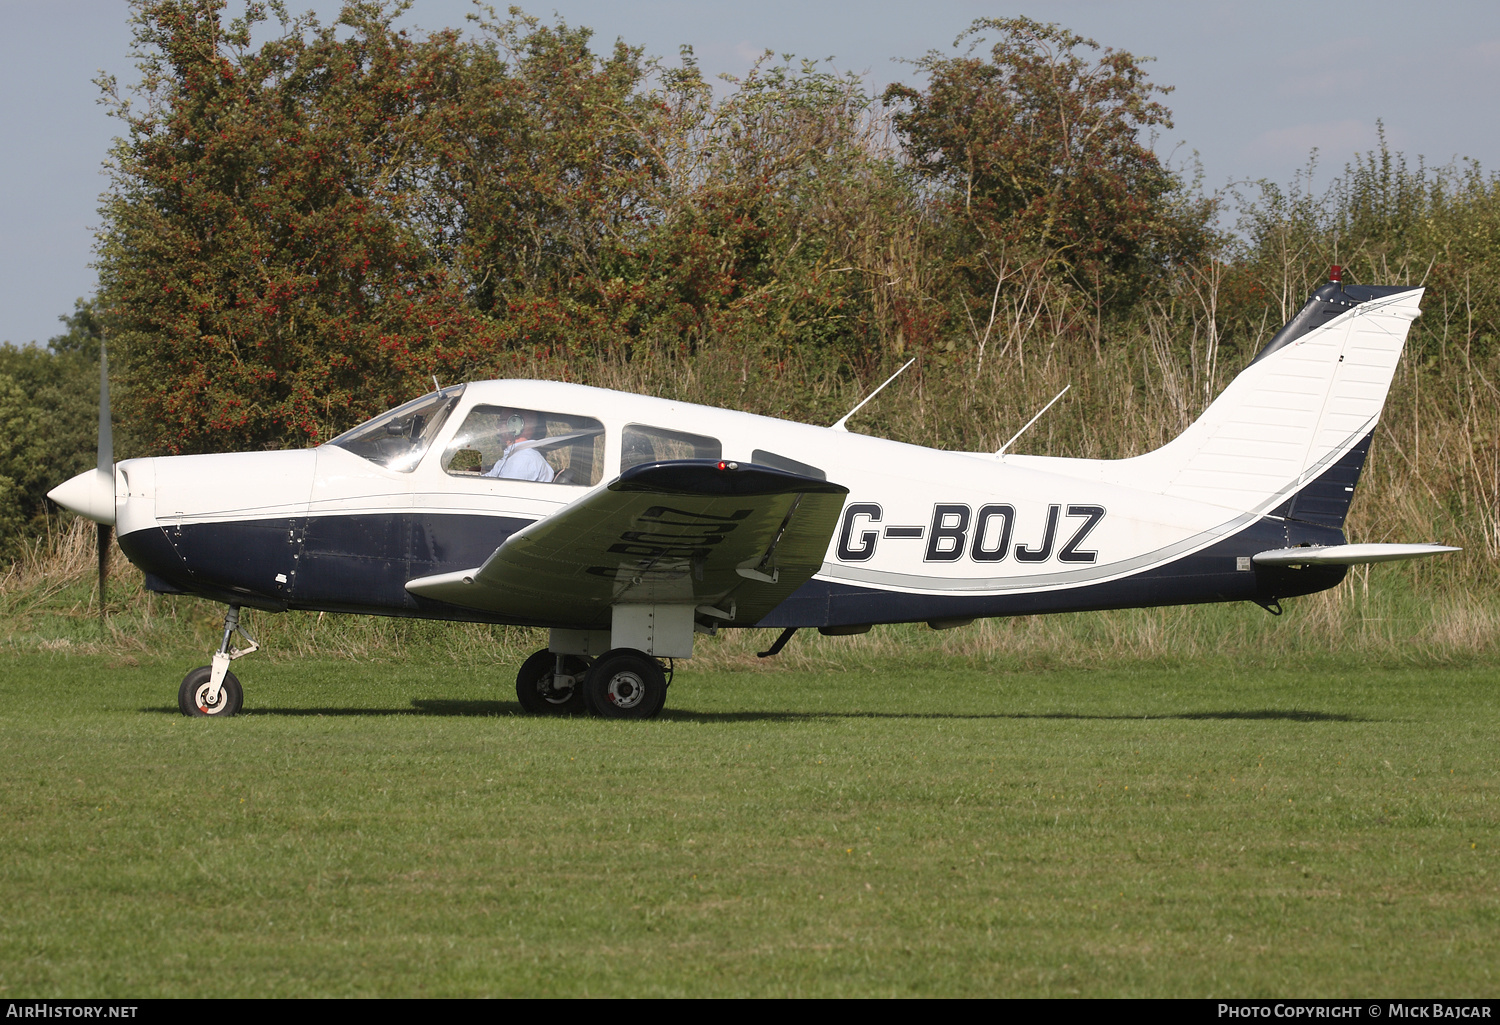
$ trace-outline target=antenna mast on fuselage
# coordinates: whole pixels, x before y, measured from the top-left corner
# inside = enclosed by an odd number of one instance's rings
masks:
[[[1006,450],[1032,426],[1040,419],[1042,415],[1056,403],[1070,388],[1071,384],[1067,385],[1017,432],[996,451],[995,456],[1003,456]]]
[[[899,376],[917,360],[913,357],[881,385],[872,392],[835,423],[829,429],[847,432],[846,423],[857,411],[870,401]]]

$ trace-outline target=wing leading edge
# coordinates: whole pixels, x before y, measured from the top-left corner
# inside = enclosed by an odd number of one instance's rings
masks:
[[[754,624],[818,571],[839,518],[848,488],[822,480],[762,466],[707,460],[683,460],[636,466],[603,488],[510,536],[480,567],[415,579],[404,585],[414,595],[538,624],[592,629],[609,627],[613,605],[642,603],[694,605],[704,619]]]

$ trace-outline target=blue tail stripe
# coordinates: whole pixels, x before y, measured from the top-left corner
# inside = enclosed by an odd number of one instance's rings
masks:
[[[1345,520],[1373,438],[1373,430],[1350,449],[1344,456],[1273,511],[1272,515],[1319,525],[1340,528]]]

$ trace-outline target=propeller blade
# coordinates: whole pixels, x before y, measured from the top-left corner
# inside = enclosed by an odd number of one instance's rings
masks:
[[[113,479],[112,427],[108,383],[107,356],[103,339],[101,338],[100,364],[101,368],[97,468]]]
[[[106,583],[108,574],[111,528],[108,524],[100,523],[97,526],[97,534],[100,620],[102,624],[106,618]]]
[[[108,480],[108,490],[112,500],[114,488],[114,467],[112,437],[112,418],[109,398],[107,356],[104,340],[101,336],[100,349],[100,388],[97,466],[98,475]],[[111,533],[110,523],[100,521],[97,526],[99,607],[101,624],[106,622],[106,587],[108,574]]]
[[[112,525],[115,521],[116,499],[112,437],[112,422],[108,389],[107,356],[102,338],[100,359],[101,367],[98,448],[96,469],[79,474],[48,492],[48,497],[62,507],[77,513],[102,525]]]

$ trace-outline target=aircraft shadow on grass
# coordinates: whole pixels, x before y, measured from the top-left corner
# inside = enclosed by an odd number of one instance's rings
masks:
[[[746,711],[720,712],[664,711],[660,718],[669,721],[711,723],[795,721],[822,719],[974,720],[1074,720],[1121,721],[1186,720],[1326,722],[1370,722],[1366,717],[1310,710],[1250,709],[1148,714],[1094,714],[1064,711],[975,713],[847,711]],[[437,699],[414,699],[410,708],[292,707],[257,708],[249,715],[292,717],[379,717],[402,716],[460,717],[507,717],[527,714],[516,701]],[[144,712],[177,714],[178,708],[166,705],[139,709]]]

